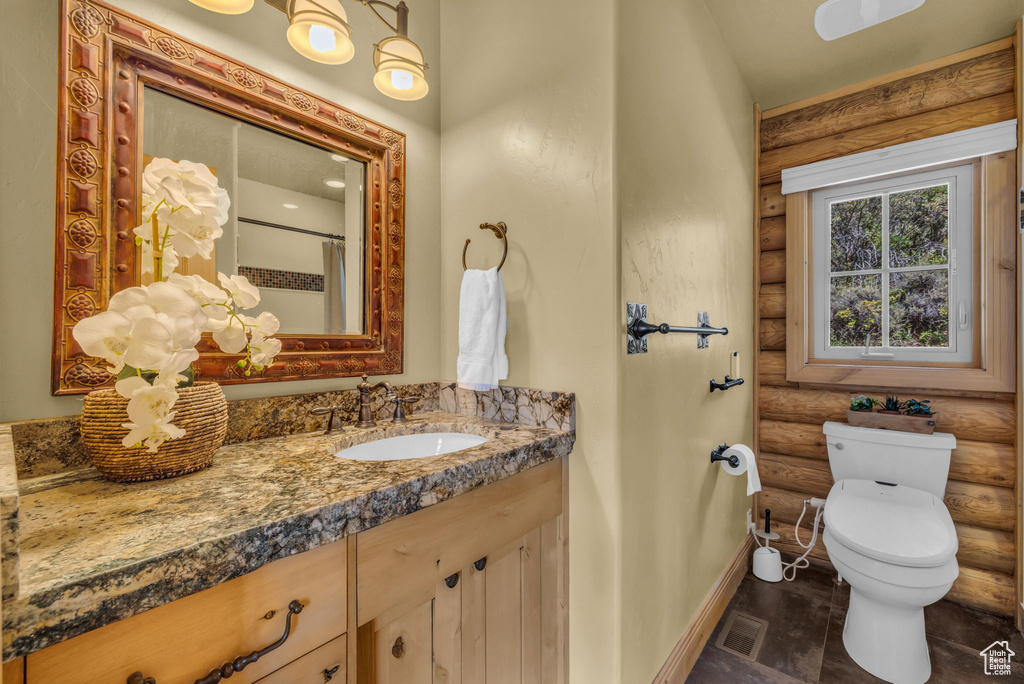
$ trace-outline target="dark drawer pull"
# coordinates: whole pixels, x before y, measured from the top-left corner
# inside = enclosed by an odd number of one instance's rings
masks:
[[[340,668],[340,664],[333,667],[334,668],[325,669],[322,674],[324,675],[324,682],[328,682],[331,681]]]
[[[392,649],[392,653],[395,658],[402,658],[405,652],[404,646],[404,642],[403,637],[399,636],[394,644]]]
[[[150,677],[146,677],[140,672],[135,672],[128,677],[126,684],[156,684],[155,678]]]
[[[288,613],[284,633],[277,641],[261,649],[244,656],[240,656],[216,669],[211,671],[206,677],[196,680],[194,684],[215,684],[223,679],[230,678],[235,672],[239,672],[249,665],[256,662],[261,658],[284,644],[290,635],[293,622],[292,617],[302,611],[303,606],[299,601],[295,600],[288,605]]]

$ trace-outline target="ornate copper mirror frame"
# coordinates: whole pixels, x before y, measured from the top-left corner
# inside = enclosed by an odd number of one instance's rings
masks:
[[[207,335],[200,344],[195,377],[227,384],[402,373],[403,367],[405,135],[129,14],[94,0],[62,0],[60,52],[56,232],[52,390],[54,394],[76,394],[113,384],[104,362],[85,355],[70,334],[76,322],[104,309],[112,293],[134,284],[135,248],[132,229],[141,222],[136,200],[141,167],[142,88],[153,87],[203,106],[367,162],[365,257],[366,335],[279,335],[284,347],[275,364],[247,378],[235,366],[240,356],[219,352]]]

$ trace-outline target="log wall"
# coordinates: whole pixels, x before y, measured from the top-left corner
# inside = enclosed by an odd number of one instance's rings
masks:
[[[793,528],[806,498],[826,496],[833,482],[821,426],[827,420],[844,421],[850,395],[864,393],[881,394],[871,388],[803,387],[786,381],[786,234],[785,199],[780,192],[782,169],[1007,120],[1016,117],[1014,46],[1010,38],[897,75],[894,80],[879,79],[862,88],[852,88],[761,114],[758,166],[760,184],[758,325],[760,336],[757,385],[757,444],[763,488],[757,502],[759,513],[770,507],[782,552],[797,555],[804,551],[793,541]],[[939,415],[939,429],[957,436],[945,501],[958,530],[960,576],[947,598],[1001,614],[1012,615],[1015,607],[1016,511],[1015,396],[917,389],[901,390],[900,395],[930,397]],[[829,563],[821,543],[810,556],[816,562]],[[810,526],[805,518],[800,539],[808,541]]]

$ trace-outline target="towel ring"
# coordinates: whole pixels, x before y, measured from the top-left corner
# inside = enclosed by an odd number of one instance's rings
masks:
[[[492,231],[496,237],[502,240],[504,249],[502,257],[497,269],[500,270],[505,262],[508,252],[507,227],[503,221],[496,224],[484,223],[480,225],[480,229],[487,229]],[[462,260],[464,271],[468,269],[466,258],[468,247],[471,241],[470,239],[466,239],[462,256]]]

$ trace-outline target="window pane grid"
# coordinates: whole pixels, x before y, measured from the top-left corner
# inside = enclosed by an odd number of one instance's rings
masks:
[[[829,272],[829,284],[835,283],[837,278],[848,278],[850,283],[866,284],[864,277],[875,276],[881,289],[879,318],[880,334],[878,339],[871,337],[871,348],[902,349],[913,346],[920,351],[934,350],[939,351],[955,350],[951,345],[955,341],[952,278],[949,249],[952,243],[951,206],[953,198],[949,182],[896,190],[829,202],[829,244],[832,245]],[[913,243],[903,245],[902,259],[924,259],[926,263],[913,265],[893,266],[891,214],[892,210],[892,195],[913,192],[924,193],[942,188],[945,198],[945,214],[939,213],[940,222],[932,215],[930,225],[925,226],[934,232],[935,225],[940,223],[945,233],[944,246],[921,253],[921,246]],[[930,289],[923,292],[924,296],[932,293],[931,299],[919,295],[911,304],[923,304],[924,308],[903,305],[899,312],[906,321],[915,316],[926,322],[929,311],[937,308],[941,313],[942,305],[936,305],[935,291],[944,283],[946,335],[943,343],[941,334],[937,336],[929,329],[922,336],[927,346],[905,345],[892,347],[892,280],[899,274],[913,274],[926,272],[945,273],[945,281],[929,281]],[[834,222],[836,218],[835,210],[836,204],[860,202],[852,212],[846,209],[847,228],[866,215],[866,220],[870,226],[870,208],[876,198],[880,208],[880,268],[848,270],[833,270],[837,262]],[[855,259],[870,258],[870,238],[865,242],[864,227],[858,224],[859,235],[848,236],[846,241],[856,252]],[[871,325],[872,318],[868,318],[867,322],[857,321],[862,329],[866,329],[865,342],[876,326]],[[839,339],[834,332],[828,335],[827,346],[832,347]],[[912,217],[902,216],[904,220],[919,218],[920,211],[914,211]],[[856,265],[850,262],[850,255],[844,255],[843,265]],[[829,309],[835,322],[836,313],[831,303]],[[938,346],[927,345],[932,340],[941,340]],[[838,313],[854,317],[847,309]],[[837,346],[849,348],[851,340]],[[904,277],[900,284],[912,282]],[[911,205],[911,209],[918,210],[920,205]],[[918,279],[918,285],[927,281]],[[863,313],[869,306],[861,307]],[[830,285],[829,292],[835,292]],[[922,199],[932,199],[924,195]]]

